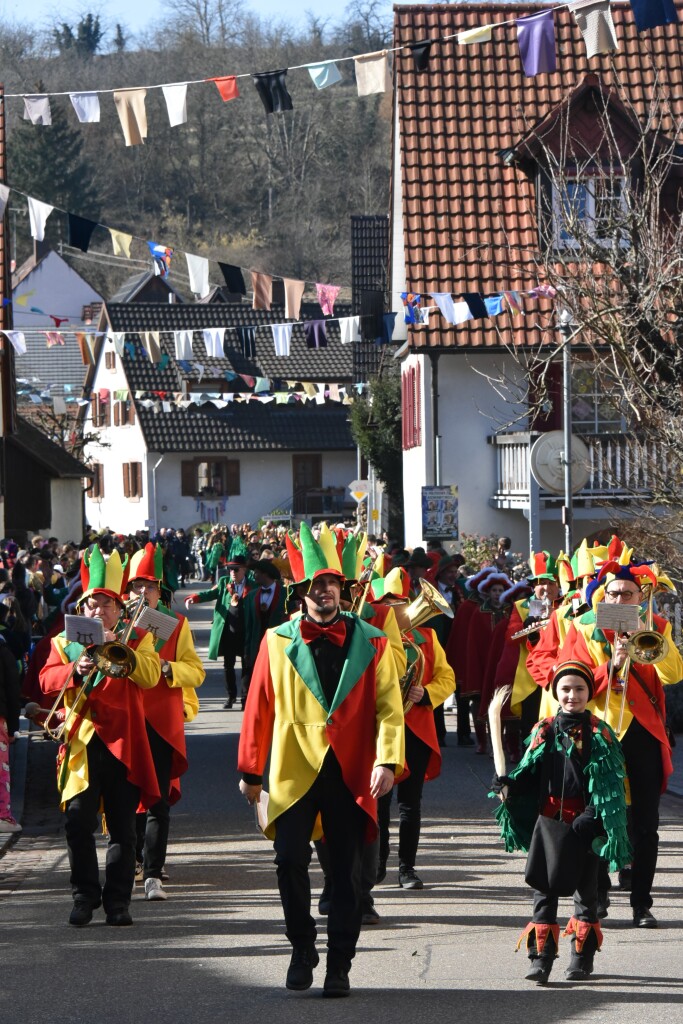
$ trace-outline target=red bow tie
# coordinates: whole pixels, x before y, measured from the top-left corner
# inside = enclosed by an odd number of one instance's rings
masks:
[[[322,637],[327,639],[338,646],[343,646],[346,638],[346,626],[343,619],[339,618],[332,624],[328,626],[322,625],[308,619],[302,619],[300,628],[302,638],[307,645],[317,639]]]

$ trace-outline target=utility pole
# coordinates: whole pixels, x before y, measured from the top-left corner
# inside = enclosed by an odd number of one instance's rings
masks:
[[[571,313],[568,309],[563,309],[560,315],[559,331],[563,339],[562,351],[563,355],[563,381],[562,385],[563,407],[563,423],[564,445],[563,457],[564,479],[564,497],[563,518],[565,537],[565,552],[570,556],[573,549],[572,541],[573,527],[572,451],[572,411],[571,407],[572,397],[571,368],[571,341],[576,332]]]
[[[6,460],[5,455],[6,436],[14,432],[15,402],[13,353],[12,347],[5,335],[0,333],[0,532],[5,535]],[[0,331],[9,330],[13,327],[12,306],[10,240],[8,206],[0,219]],[[4,85],[0,83],[0,184],[5,185],[7,179],[5,133],[6,127]]]

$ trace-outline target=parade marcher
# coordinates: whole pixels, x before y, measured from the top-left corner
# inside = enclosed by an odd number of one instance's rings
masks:
[[[374,581],[372,585],[373,602],[378,606],[387,605],[392,607],[407,646],[408,674],[402,681],[405,722],[405,752],[407,771],[406,778],[397,782],[396,788],[399,812],[398,885],[407,889],[423,889],[423,883],[415,870],[421,823],[421,805],[423,785],[440,774],[442,757],[434,720],[434,710],[455,690],[455,678],[434,630],[423,625],[413,628],[406,612],[410,594],[410,578],[404,569],[396,567],[385,578]],[[385,877],[389,852],[390,809],[393,790],[378,800],[380,836],[378,879]]]
[[[263,637],[267,629],[280,625],[287,620],[286,601],[286,589],[282,584],[280,572],[272,560],[264,559],[252,563],[251,570],[257,587],[249,590],[243,601],[242,608],[244,628],[244,652],[242,660],[242,676],[240,700],[243,708],[247,696],[252,669]]]
[[[220,655],[223,659],[225,683],[227,695],[224,708],[231,709],[237,700],[236,658],[243,659],[244,641],[243,602],[250,589],[247,574],[246,557],[239,555],[225,564],[230,575],[220,577],[217,584],[210,589],[189,595],[185,602],[187,608],[192,604],[216,601],[209,641],[208,656],[209,660],[217,660]]]
[[[195,708],[197,704],[196,689],[204,682],[205,672],[196,651],[188,620],[160,604],[163,575],[163,558],[160,546],[149,543],[132,557],[127,588],[136,597],[143,596],[151,609],[165,612],[176,620],[176,627],[167,641],[160,640],[155,644],[160,660],[160,678],[156,687],[142,692],[147,734],[160,790],[160,799],[147,810],[139,811],[137,818],[138,845],[135,858],[142,861],[145,898],[152,901],[165,899],[167,895],[162,885],[162,870],[165,865],[170,823],[170,806],[180,798],[180,778],[188,768],[185,735],[186,707]]]
[[[132,925],[129,907],[135,876],[135,815],[138,804],[148,807],[158,802],[160,795],[145,725],[143,690],[158,685],[160,665],[151,634],[136,630],[122,631],[124,567],[116,550],[106,562],[97,545],[83,557],[81,570],[83,593],[78,609],[86,618],[101,618],[106,642],[124,636],[127,646],[134,652],[135,664],[128,676],[114,678],[98,672],[87,648],[60,635],[53,638],[50,655],[39,676],[43,693],[57,695],[67,683],[64,693],[65,709],[70,709],[84,681],[87,685],[75,712],[66,711],[65,730],[58,757],[58,786],[66,819],[66,833],[74,903],[68,923],[80,928],[91,922],[93,911],[103,903],[108,925]],[[104,887],[100,882],[94,831],[102,801],[109,835]]]
[[[502,594],[512,587],[512,582],[504,573],[492,572],[485,575],[476,588],[483,601],[470,618],[467,639],[467,669],[464,684],[464,693],[460,691],[460,682],[456,677],[456,681],[461,698],[467,697],[471,705],[477,740],[476,753],[482,755],[487,753],[487,743],[486,724],[479,716],[480,697],[485,683],[488,660],[495,629],[504,623],[499,631],[503,636],[509,610],[501,601]]]
[[[433,626],[438,640],[444,650],[447,648],[454,623],[455,616],[465,597],[464,583],[459,571],[464,562],[463,556],[457,555],[443,555],[434,567],[425,574],[426,580],[434,585],[451,608],[454,617],[442,616],[434,619]],[[434,716],[438,739],[441,746],[446,746],[447,738],[443,704],[441,704],[434,709]],[[458,730],[460,727],[460,711],[458,717]],[[466,715],[469,717],[469,704]],[[469,736],[469,723],[466,729]]]
[[[457,733],[457,746],[474,746],[476,742],[472,739],[470,721],[471,699],[468,692],[468,681],[467,660],[469,627],[472,616],[479,608],[483,600],[477,589],[479,583],[495,570],[492,566],[482,568],[478,573],[472,575],[465,580],[465,598],[460,603],[455,612],[454,619],[444,648],[449,665],[453,668],[456,681]]]
[[[532,919],[519,937],[518,950],[525,940],[530,963],[525,978],[545,986],[558,952],[560,932],[557,917],[559,895],[573,892],[574,911],[563,934],[572,937],[572,951],[565,977],[573,981],[586,980],[592,974],[594,956],[603,943],[597,912],[598,856],[606,858],[615,871],[628,861],[630,853],[626,824],[623,753],[612,729],[585,709],[595,685],[590,665],[578,661],[564,661],[556,671],[551,685],[560,706],[557,716],[537,722],[523,760],[507,775],[494,777],[493,792],[502,798],[496,814],[507,852],[518,850],[529,852],[525,879],[534,887]],[[542,856],[531,835],[539,829],[538,816],[563,822],[570,825]]]
[[[664,685],[679,682],[683,677],[683,661],[673,641],[670,623],[658,615],[653,616],[653,630],[664,637],[666,652],[656,664],[634,664],[627,656],[628,637],[598,628],[594,609],[572,622],[559,656],[561,660],[577,659],[593,665],[596,685],[591,709],[606,720],[618,733],[623,749],[628,777],[630,801],[630,833],[633,846],[630,900],[634,925],[643,928],[657,928],[657,922],[650,909],[653,903],[651,891],[657,864],[658,848],[659,802],[672,770],[671,748],[666,730]],[[589,603],[594,595],[599,604],[600,587],[604,588],[602,599],[607,605],[641,605],[645,599],[643,587],[656,588],[658,578],[648,565],[633,563],[626,565],[611,560],[602,566],[596,579],[586,591]],[[605,715],[606,692],[610,683],[609,703]],[[641,619],[646,619],[641,608]]]
[[[401,697],[394,660],[386,636],[353,614],[339,612],[343,576],[336,550],[322,549],[307,526],[301,524],[299,549],[288,551],[294,581],[310,580],[305,614],[266,631],[253,672],[239,744],[238,768],[242,773],[240,789],[250,803],[260,799],[265,764],[270,752],[269,797],[265,836],[274,840],[278,881],[288,940],[294,946],[285,984],[292,990],[309,989],[319,957],[315,947],[316,925],[310,911],[310,841],[324,835],[329,850],[332,890],[328,920],[328,954],[323,996],[336,997],[349,995],[348,975],[361,927],[360,867],[363,843],[376,837],[377,799],[392,788],[395,774],[402,772],[404,756]]]

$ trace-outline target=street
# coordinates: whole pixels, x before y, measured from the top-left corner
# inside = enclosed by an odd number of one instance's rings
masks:
[[[455,716],[446,715],[450,733],[441,777],[425,787],[422,836],[417,867],[426,889],[412,893],[398,888],[394,835],[387,879],[374,893],[381,922],[363,931],[351,974],[350,1000],[321,1000],[324,955],[309,992],[289,993],[283,988],[289,954],[276,887],[271,844],[257,833],[253,812],[238,793],[235,763],[241,712],[224,710],[222,668],[208,662],[209,672],[200,693],[201,712],[188,729],[190,770],[183,780],[183,798],[172,810],[166,902],[145,903],[139,883],[132,902],[133,928],[107,928],[100,909],[89,927],[79,930],[66,926],[71,905],[66,849],[54,782],[55,744],[31,740],[23,832],[0,861],[0,909],[3,997],[0,1018],[28,1024],[67,1020],[73,1024],[234,1020],[250,1024],[276,1018],[281,1023],[358,1018],[406,1022],[455,1019],[475,1024],[497,1020],[631,1022],[683,1021],[683,849],[682,844],[683,802],[672,795],[663,799],[659,865],[654,892],[658,931],[633,929],[627,895],[615,890],[594,978],[586,984],[564,982],[570,940],[564,939],[547,989],[523,980],[527,960],[514,946],[529,916],[529,891],[523,881],[524,857],[507,855],[499,841],[487,792],[493,761],[455,744]],[[212,605],[198,605],[189,610],[200,654],[205,658]],[[320,871],[313,861],[314,907],[320,890]],[[562,926],[569,917],[569,900],[562,903]],[[317,946],[324,954],[324,919]]]

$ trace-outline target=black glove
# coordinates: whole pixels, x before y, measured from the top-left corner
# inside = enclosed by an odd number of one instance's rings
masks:
[[[582,839],[591,842],[598,833],[599,827],[599,823],[596,814],[596,808],[590,804],[581,814],[576,817],[572,823],[572,830]]]
[[[500,776],[494,773],[491,784],[491,791],[498,795],[502,793],[503,788],[507,787],[509,791],[514,782],[506,775]]]

